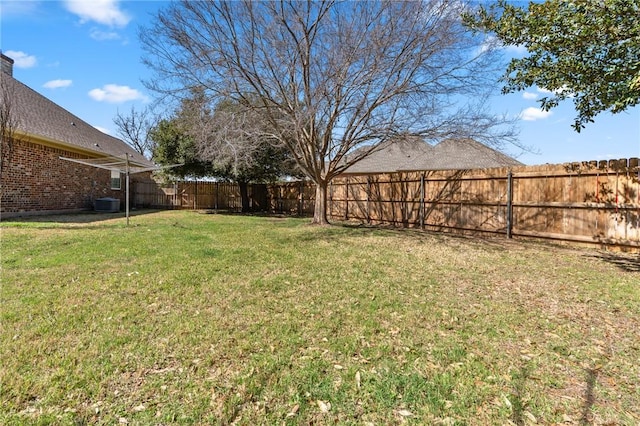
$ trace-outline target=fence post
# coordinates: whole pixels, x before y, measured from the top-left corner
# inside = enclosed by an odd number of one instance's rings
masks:
[[[178,203],[178,193],[179,189],[178,184],[177,182],[174,182],[174,191],[172,203],[173,204],[173,208],[179,208]]]
[[[218,202],[219,192],[219,188],[217,180],[215,183],[215,191],[214,206],[214,210],[218,211],[218,206],[219,200]]]
[[[367,214],[367,224],[371,224],[370,204],[371,194],[371,176],[367,174],[367,198],[366,202]]]
[[[328,200],[329,204],[328,209],[330,218],[334,217],[333,216],[334,207],[333,192],[334,191],[333,184],[333,178],[329,183],[328,192],[329,192],[328,196]]]
[[[302,216],[303,214],[304,194],[304,181],[300,181],[299,190],[299,195],[298,212],[298,216]]]
[[[345,207],[344,220],[347,221],[348,219],[349,212],[348,208],[349,196],[349,178],[347,177],[345,181]]]
[[[420,227],[423,231],[424,229],[425,215],[425,177],[424,172],[422,175],[421,173],[420,186],[420,202],[419,211]]]
[[[512,230],[513,222],[512,224],[513,216],[513,175],[510,169],[507,176],[507,202],[506,223],[507,221],[506,228],[507,238],[512,239]]]
[[[197,201],[198,195],[198,182],[196,179],[194,186],[194,210],[197,210],[197,205],[198,205]]]

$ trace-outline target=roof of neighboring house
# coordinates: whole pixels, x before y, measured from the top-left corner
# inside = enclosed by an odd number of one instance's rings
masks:
[[[405,135],[401,137],[385,142],[364,158],[352,166],[347,169],[344,173],[349,174],[394,172],[403,169],[406,165],[416,161],[421,158],[427,158],[432,154],[434,147],[426,143],[423,139],[415,136]],[[362,150],[368,149],[364,146],[354,153],[354,157]]]
[[[390,173],[402,171],[435,170],[453,170],[474,169],[523,165],[522,163],[500,152],[472,139],[447,139],[435,145],[428,144],[422,138],[415,136],[405,136],[400,139],[388,142],[377,150],[347,169],[344,174]]]
[[[73,149],[78,149],[96,157],[109,156],[124,158],[128,153],[131,163],[150,168],[154,164],[120,139],[107,135],[24,84],[7,74],[1,73],[2,82],[11,100],[11,113],[17,122],[16,131],[25,135],[51,142]]]

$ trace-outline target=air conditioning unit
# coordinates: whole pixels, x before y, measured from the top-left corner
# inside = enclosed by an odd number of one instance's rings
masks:
[[[96,212],[113,213],[120,211],[120,200],[114,198],[107,197],[95,199],[94,204],[94,209]]]

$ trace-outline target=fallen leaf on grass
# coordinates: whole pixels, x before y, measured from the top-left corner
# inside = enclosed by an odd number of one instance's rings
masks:
[[[319,407],[321,412],[326,413],[330,411],[331,407],[331,406],[330,402],[326,402],[319,400],[317,402],[318,407]]]
[[[535,416],[531,413],[527,411],[524,411],[524,416],[528,418],[532,423],[537,423],[537,420]]]
[[[296,415],[299,410],[299,404],[296,404],[286,416],[288,418],[296,416]]]
[[[505,406],[510,409],[512,408],[512,404],[509,399],[505,396],[503,394],[502,399],[502,401]]]
[[[355,375],[356,385],[357,389],[360,389],[361,385],[361,375],[359,371],[357,371]]]
[[[402,410],[398,410],[397,413],[401,416],[405,417],[409,417],[413,416],[413,413],[408,410],[404,409]]]
[[[434,425],[450,426],[453,426],[455,423],[455,419],[454,419],[450,417],[444,417],[446,418],[441,418],[435,419]]]
[[[460,362],[450,364],[447,368],[449,368],[455,370],[460,369],[463,365],[464,367],[464,363]]]

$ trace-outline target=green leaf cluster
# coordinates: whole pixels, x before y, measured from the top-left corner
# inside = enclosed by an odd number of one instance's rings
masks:
[[[265,125],[257,115],[248,115],[244,122],[234,121],[234,115],[242,116],[247,110],[239,102],[229,99],[223,99],[213,105],[202,90],[194,90],[192,98],[184,100],[171,118],[161,120],[149,131],[149,138],[154,145],[153,158],[156,163],[163,165],[181,164],[167,170],[164,177],[168,179],[191,177],[210,177],[240,183],[264,183],[274,181],[286,175],[298,177],[300,174],[287,150],[281,146],[276,146],[260,132]]]
[[[577,133],[598,114],[605,111],[618,113],[640,103],[640,0],[577,0],[573,1],[549,0],[542,3],[530,2],[525,8],[502,0],[490,6],[480,7],[475,13],[465,15],[465,22],[472,28],[492,34],[504,45],[524,46],[528,52],[524,58],[512,58],[504,75],[504,94],[518,91],[534,85],[551,91],[551,95],[540,100],[542,109],[550,110],[566,99],[572,99],[577,113],[573,126]]]
[[[204,161],[199,157],[194,139],[190,137],[175,119],[162,119],[154,126],[149,133],[149,138],[154,144],[153,158],[154,162],[164,165],[182,164],[168,170],[167,173],[172,176],[183,178],[187,176],[198,177],[211,176],[213,173],[213,168],[210,162]]]

